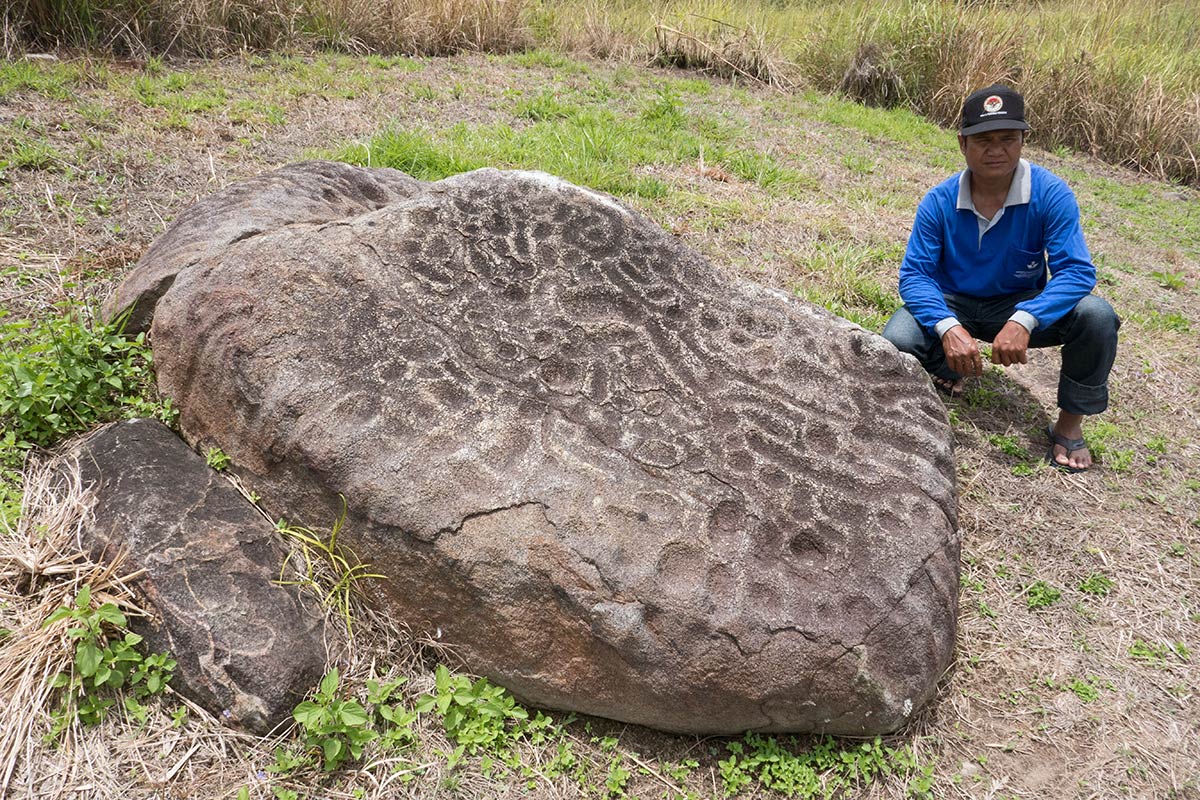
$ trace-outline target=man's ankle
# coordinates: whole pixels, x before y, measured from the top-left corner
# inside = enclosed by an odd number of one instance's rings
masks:
[[[1083,414],[1073,414],[1060,410],[1059,416],[1054,426],[1055,431],[1061,435],[1077,438],[1082,429],[1082,424],[1085,418]]]

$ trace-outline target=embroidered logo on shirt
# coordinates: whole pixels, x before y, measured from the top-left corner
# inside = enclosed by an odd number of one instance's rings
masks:
[[[991,95],[984,102],[984,109],[988,112],[998,112],[1003,106],[1003,99],[997,95]]]
[[[1031,277],[1041,273],[1042,269],[1042,264],[1038,261],[1030,261],[1024,269],[1020,269],[1016,271],[1015,276],[1023,278]]]

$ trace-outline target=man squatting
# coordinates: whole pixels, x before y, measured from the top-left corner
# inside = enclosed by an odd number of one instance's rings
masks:
[[[1004,366],[1027,362],[1027,349],[1062,345],[1057,401],[1061,413],[1048,429],[1047,463],[1069,472],[1082,472],[1093,464],[1081,431],[1084,417],[1105,411],[1108,401],[1107,379],[1116,354],[1119,320],[1108,302],[1092,294],[1097,274],[1084,241],[1076,198],[1062,179],[1020,157],[1028,131],[1023,97],[1010,87],[995,85],[973,92],[964,102],[958,140],[967,168],[930,190],[920,203],[899,274],[899,291],[904,304],[888,322],[882,334],[900,350],[916,356],[941,392],[954,396],[961,394],[965,376],[980,376],[984,367],[976,339],[992,341],[991,362]]]

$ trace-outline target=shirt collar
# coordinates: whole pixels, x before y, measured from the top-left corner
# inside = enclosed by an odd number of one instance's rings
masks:
[[[1022,158],[1019,162],[1015,171],[1004,203],[1004,207],[1030,203],[1031,197],[1031,169],[1028,161]],[[976,211],[971,195],[969,177],[969,170],[964,170],[959,177],[959,189],[956,209],[961,210],[967,210]]]

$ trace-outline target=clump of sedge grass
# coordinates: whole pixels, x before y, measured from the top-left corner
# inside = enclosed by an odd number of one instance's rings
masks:
[[[321,597],[324,605],[337,613],[345,623],[348,635],[354,635],[352,603],[356,582],[365,579],[381,579],[383,575],[370,572],[369,566],[361,563],[353,552],[338,542],[338,537],[346,518],[347,506],[343,496],[341,513],[333,525],[328,539],[308,528],[289,525],[282,518],[276,525],[277,531],[285,536],[294,546],[282,563],[278,583],[282,585],[298,585],[312,589]],[[289,571],[293,572],[299,577],[287,578]]]

